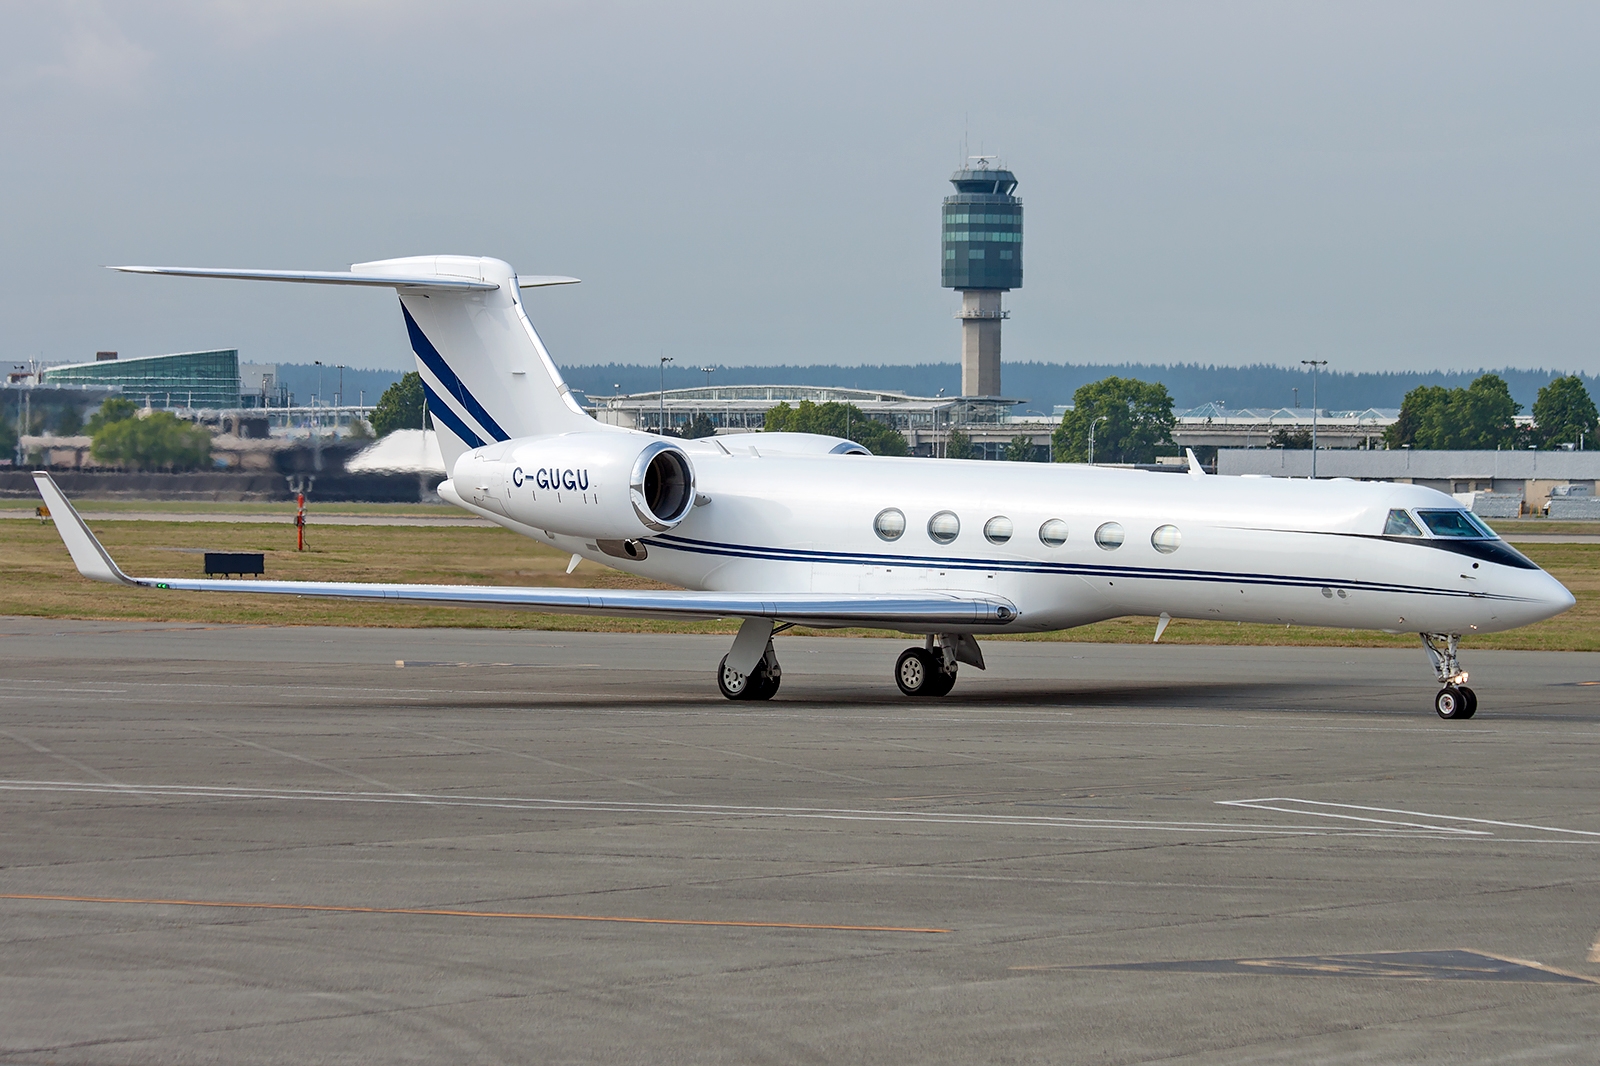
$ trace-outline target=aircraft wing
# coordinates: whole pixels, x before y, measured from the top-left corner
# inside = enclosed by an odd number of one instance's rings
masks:
[[[534,587],[130,577],[121,570],[47,472],[35,472],[35,482],[80,573],[89,579],[132,586],[183,591],[289,595],[348,599],[528,609],[552,613],[662,618],[765,618],[821,627],[866,626],[919,630],[935,626],[1002,629],[1019,618],[1017,607],[1006,598],[975,593],[948,592],[833,594],[543,588]]]

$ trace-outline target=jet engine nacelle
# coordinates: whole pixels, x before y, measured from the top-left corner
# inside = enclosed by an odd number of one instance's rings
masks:
[[[685,518],[697,499],[693,467],[685,451],[676,444],[633,433],[587,432],[510,440],[466,452],[456,463],[452,478],[455,491],[465,500],[546,532],[604,540],[627,541],[669,531]]]

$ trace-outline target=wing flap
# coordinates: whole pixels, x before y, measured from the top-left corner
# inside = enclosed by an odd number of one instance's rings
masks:
[[[47,472],[35,472],[35,482],[55,518],[57,528],[82,575],[95,580],[168,590],[276,595],[535,610],[554,613],[673,619],[766,618],[822,627],[861,626],[921,629],[925,627],[1000,628],[1014,623],[1020,615],[1012,602],[1002,597],[973,593],[950,592],[831,594],[541,588],[535,587],[129,577],[118,567]]]
[[[1005,626],[1017,618],[1014,606],[998,597],[952,593],[927,593],[916,595],[704,592],[655,590],[570,589],[545,587],[396,584],[232,579],[132,578],[131,584],[179,591],[285,595],[465,606],[488,606],[560,613],[661,618],[770,618],[820,626],[921,624],[959,626]]]

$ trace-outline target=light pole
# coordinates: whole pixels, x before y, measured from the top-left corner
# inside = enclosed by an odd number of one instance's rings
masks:
[[[659,406],[660,418],[659,431],[661,435],[666,436],[664,371],[667,363],[673,361],[673,357],[669,357],[662,355],[660,359],[660,368],[661,384]]]
[[[699,368],[706,376],[706,384],[707,392],[706,401],[708,405],[713,398],[710,385],[711,375],[715,371],[715,366],[702,366]],[[697,410],[696,415],[697,420],[703,412]]]
[[[336,398],[335,426],[336,430],[339,424],[340,415],[338,409],[343,407],[343,372],[346,368],[345,364],[340,364],[336,367],[339,371],[339,389]]]
[[[315,399],[315,406],[321,407],[321,389],[323,381],[322,375],[324,364],[321,360],[314,360],[314,364],[319,368],[318,373],[318,387]],[[313,416],[314,432],[319,434],[321,428],[320,411]]]
[[[1095,427],[1101,422],[1106,420],[1108,416],[1099,416],[1092,420],[1089,427],[1088,438],[1088,465],[1094,465],[1095,435]]]
[[[1328,360],[1303,359],[1301,364],[1311,366],[1313,375],[1313,410],[1312,443],[1311,476],[1314,481],[1317,476],[1317,457],[1318,395],[1317,391],[1318,373],[1321,366],[1327,365]]]

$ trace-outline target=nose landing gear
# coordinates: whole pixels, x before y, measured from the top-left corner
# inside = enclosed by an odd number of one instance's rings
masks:
[[[1472,689],[1465,686],[1448,685],[1437,693],[1434,702],[1436,711],[1442,719],[1469,719],[1476,713],[1477,699]]]
[[[1449,720],[1471,719],[1479,706],[1475,692],[1464,684],[1469,675],[1461,667],[1458,654],[1459,634],[1434,634],[1424,633],[1419,635],[1439,680],[1445,686],[1435,695],[1434,706],[1439,717]]]

